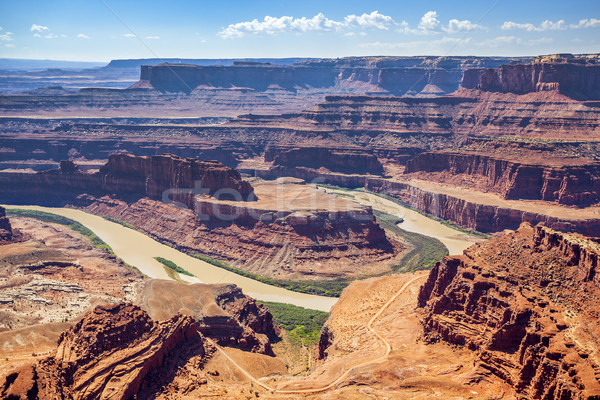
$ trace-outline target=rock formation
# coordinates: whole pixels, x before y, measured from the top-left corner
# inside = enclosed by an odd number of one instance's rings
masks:
[[[13,230],[9,220],[6,216],[5,209],[2,207],[0,207],[0,243],[13,240]]]
[[[179,282],[163,280],[148,280],[137,297],[140,305],[152,319],[159,321],[167,320],[180,313],[193,317],[197,324],[199,332],[215,341],[220,345],[239,348],[246,351],[274,356],[271,346],[271,340],[278,340],[278,336],[271,314],[264,306],[257,304],[255,300],[243,294],[239,287],[229,284],[214,285],[200,284],[187,284]]]
[[[418,295],[426,341],[443,340],[475,351],[477,355],[476,367],[470,377],[473,382],[492,374],[512,385],[521,397],[533,399],[594,399],[600,395],[600,366],[598,359],[600,328],[598,321],[599,280],[596,271],[600,254],[600,247],[596,241],[574,234],[561,233],[542,226],[523,225],[517,231],[471,247],[461,256],[446,257],[435,265]]]
[[[281,145],[271,145],[266,148],[264,158],[266,162],[273,162],[273,168],[280,168],[284,169],[291,168],[304,167],[314,169],[324,168],[330,171],[348,174],[370,174],[379,175],[383,173],[383,167],[377,157],[370,151],[366,149],[350,146],[330,145],[324,143],[319,146],[301,145],[297,146]]]
[[[537,199],[556,202],[568,205],[588,205],[600,201],[600,163],[584,159],[569,159],[559,160],[543,159],[535,160],[530,157],[522,157],[519,161],[505,155],[491,155],[465,151],[424,152],[406,163],[405,173],[415,175],[427,179],[457,183],[457,176],[475,176],[483,179],[474,185],[471,179],[466,186],[484,191],[493,191],[508,199]]]
[[[26,399],[128,399],[145,392],[150,393],[174,375],[175,371],[161,368],[167,363],[180,357],[206,357],[206,343],[198,332],[193,318],[179,315],[161,323],[152,321],[145,312],[135,306],[127,304],[117,304],[97,307],[60,337],[56,353],[31,365],[27,365],[3,378],[1,389],[3,398]],[[150,396],[140,396],[136,398],[147,398]]]
[[[181,92],[190,93],[199,87],[248,88],[263,92],[273,88],[277,88],[295,92],[303,88],[317,88],[339,93],[353,89],[363,93],[380,93],[398,95],[414,95],[419,94],[427,96],[449,93],[457,89],[463,70],[475,67],[495,67],[512,60],[510,58],[466,57],[352,57],[339,59],[308,60],[291,65],[275,65],[269,62],[238,62],[228,66],[220,65],[171,64],[145,65],[141,66],[140,81],[131,88],[152,88],[167,92]],[[519,61],[529,61],[531,58],[520,58]]]
[[[331,132],[344,133],[352,138],[359,132],[368,132],[379,139],[375,142],[371,140],[364,144],[398,146],[398,139],[415,140],[415,135],[422,140],[433,138],[443,147],[441,136],[514,136],[553,138],[588,138],[600,131],[600,122],[597,102],[580,102],[555,92],[539,92],[522,94],[487,92],[474,89],[462,89],[451,95],[434,98],[382,97],[362,96],[327,96],[325,101],[306,111],[278,116],[268,115],[243,115],[231,121],[227,126],[312,130],[329,136]]]
[[[576,232],[589,236],[600,237],[600,220],[595,209],[588,210],[580,216],[565,213],[565,208],[549,210],[546,203],[531,207],[521,207],[516,204],[501,204],[495,199],[484,199],[475,192],[470,192],[470,197],[459,193],[449,193],[446,187],[426,185],[426,187],[418,182],[407,182],[390,179],[376,178],[368,178],[365,187],[369,190],[387,195],[396,198],[413,207],[441,219],[452,221],[466,228],[478,231],[491,233],[501,231],[505,229],[517,229],[522,222],[536,224],[541,223],[554,229],[569,232]]]
[[[486,91],[508,92],[520,94],[543,91],[557,91],[573,98],[584,100],[600,100],[600,65],[595,58],[565,54],[566,55],[546,56],[540,56],[531,63],[527,64],[512,64],[502,65],[497,68],[466,70],[463,79],[462,86],[469,89],[480,89]]]
[[[34,198],[37,204],[63,204],[74,201],[77,196],[84,193],[96,195],[112,194],[127,198],[138,198],[146,196],[157,199],[176,200],[191,205],[193,196],[197,194],[222,195],[223,198],[238,200],[252,198],[253,192],[251,185],[242,180],[238,172],[215,161],[200,161],[193,159],[184,159],[171,155],[166,155],[147,157],[137,157],[125,154],[115,154],[110,156],[108,162],[97,173],[90,173],[78,170],[71,161],[61,162],[59,169],[33,173],[0,173],[0,184],[7,188],[2,193],[2,199],[6,201],[27,202]]]

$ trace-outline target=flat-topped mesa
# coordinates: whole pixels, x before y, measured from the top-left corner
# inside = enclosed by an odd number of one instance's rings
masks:
[[[543,152],[529,156],[524,156],[519,160],[515,157],[498,154],[488,154],[466,151],[440,151],[422,153],[406,163],[405,174],[422,179],[432,180],[453,185],[474,187],[479,190],[495,192],[506,199],[533,199],[558,202],[560,204],[586,206],[600,201],[600,163],[587,159],[560,158],[550,159],[551,153],[545,158]],[[537,163],[531,157],[538,157]]]
[[[600,100],[600,66],[597,62],[597,58],[589,57],[581,57],[570,55],[555,55],[553,56],[540,56],[531,63],[527,64],[510,64],[491,69],[473,69],[465,71],[461,86],[468,89],[480,89],[485,91],[506,92],[521,94],[543,91],[557,91],[570,97],[582,100]]]
[[[147,157],[140,157],[124,154],[110,155],[108,162],[98,172],[90,173],[79,170],[72,161],[62,161],[59,169],[30,173],[0,172],[0,185],[6,189],[2,191],[1,198],[8,202],[43,204],[62,204],[71,203],[79,196],[86,193],[95,196],[110,195],[127,199],[145,197],[170,201],[177,201],[193,208],[193,197],[198,194],[208,194],[224,200],[255,200],[253,187],[241,178],[238,172],[216,161],[200,161],[190,158],[181,158],[170,154]]]
[[[598,318],[600,291],[600,280],[597,274],[600,246],[597,242],[579,235],[561,233],[542,226],[523,224],[518,230],[471,247],[461,256],[446,257],[435,265],[419,293],[418,300],[427,342],[442,340],[476,351],[475,367],[465,378],[471,381],[478,381],[490,374],[496,375],[512,386],[522,398],[539,399],[596,399],[600,393],[600,365],[598,361],[600,326]]]
[[[376,156],[368,149],[351,146],[330,146],[325,144],[321,145],[270,145],[265,152],[265,161],[272,161],[275,168],[279,167],[288,168],[304,167],[316,169],[323,168],[333,172],[339,172],[349,174],[366,174],[381,175],[383,172],[383,166]]]
[[[217,88],[252,91],[286,90],[296,92],[300,90],[317,88],[328,93],[349,93],[395,95],[410,95],[433,96],[452,92],[457,89],[464,69],[471,67],[494,67],[514,60],[510,58],[474,57],[354,57],[337,59],[311,60],[290,65],[278,65],[256,62],[236,62],[232,65],[157,64],[141,66],[140,80],[130,88],[156,89],[165,92],[179,92],[190,93],[198,89]],[[532,58],[520,58],[519,61],[528,61]]]

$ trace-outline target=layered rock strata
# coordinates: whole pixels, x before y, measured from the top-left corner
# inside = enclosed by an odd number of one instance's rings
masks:
[[[383,173],[383,167],[381,163],[373,153],[367,149],[349,146],[330,145],[324,143],[318,146],[302,145],[295,146],[291,145],[271,145],[266,148],[264,158],[265,162],[273,162],[273,168],[290,168],[303,167],[315,169],[325,168],[330,171],[351,174],[357,173],[362,174],[371,173],[369,174],[379,175]]]
[[[457,183],[459,176],[474,176],[482,178],[482,182],[465,182],[465,185],[474,186],[479,190],[496,192],[506,199],[536,199],[555,202],[568,205],[584,205],[596,203],[600,200],[600,163],[582,159],[563,160],[559,165],[552,165],[550,160],[539,160],[539,164],[525,158],[520,161],[508,159],[499,155],[489,155],[462,151],[443,151],[441,152],[429,152],[421,154],[407,162],[405,173],[419,176],[423,179],[446,181]]]
[[[463,77],[462,86],[471,89],[476,88],[487,91],[508,92],[522,94],[533,92],[554,90],[574,98],[586,100],[600,100],[600,65],[595,58],[577,57],[570,55],[557,55],[553,57],[541,56],[528,64],[512,64],[502,65],[497,68],[466,70]]]
[[[454,222],[466,228],[482,232],[497,232],[506,229],[516,229],[523,221],[535,224],[541,223],[554,229],[569,232],[576,232],[586,235],[596,237],[600,236],[600,219],[593,214],[588,212],[588,218],[579,218],[573,216],[564,209],[560,212],[550,212],[546,210],[548,204],[538,204],[538,207],[521,207],[515,204],[501,204],[497,201],[488,203],[479,196],[462,196],[458,194],[451,194],[435,188],[423,188],[420,184],[389,179],[377,178],[369,178],[366,182],[365,188],[372,191],[393,197],[419,210],[439,218]]]
[[[193,357],[206,358],[209,346],[198,332],[193,318],[177,315],[164,322],[153,322],[146,313],[136,306],[124,304],[97,307],[61,336],[55,353],[31,365],[27,365],[3,378],[1,388],[3,398],[26,399],[107,399],[150,398],[148,395],[137,397],[139,393],[151,393],[172,377],[175,371],[162,368],[172,359]]]
[[[253,196],[253,190],[250,184],[242,180],[238,172],[215,161],[200,161],[193,159],[184,159],[171,155],[140,157],[124,154],[110,155],[108,162],[98,172],[92,173],[79,170],[72,161],[61,162],[59,169],[32,173],[0,173],[0,185],[7,189],[2,191],[2,200],[9,202],[30,202],[33,198],[37,204],[62,204],[74,201],[77,196],[83,193],[98,195],[111,194],[129,198],[151,197],[157,199],[176,200],[190,205],[195,194],[205,193],[210,195],[223,194],[223,198],[246,199]]]
[[[563,233],[541,226],[523,225],[517,231],[471,247],[461,256],[446,257],[435,265],[420,291],[418,301],[421,311],[426,341],[443,340],[476,352],[476,368],[470,376],[473,382],[492,374],[512,385],[521,397],[533,399],[594,399],[600,396],[600,365],[598,357],[600,348],[597,301],[600,297],[600,281],[596,272],[600,250],[597,242],[581,236]]]

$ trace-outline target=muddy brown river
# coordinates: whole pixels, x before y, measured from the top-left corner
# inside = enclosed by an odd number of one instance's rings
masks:
[[[235,283],[248,295],[260,300],[286,303],[318,310],[329,311],[338,298],[334,298],[300,293],[269,285],[236,274],[192,257],[175,249],[160,243],[140,232],[128,228],[95,215],[74,209],[33,206],[20,206],[3,205],[7,208],[17,208],[42,211],[60,215],[76,221],[89,228],[112,248],[116,255],[127,263],[136,267],[148,277],[160,279],[171,279],[162,264],[155,260],[154,257],[162,257],[172,261],[194,275],[191,279],[183,275],[179,277],[190,282],[198,282],[210,284],[223,283]],[[460,232],[390,201],[369,193],[349,191],[344,193],[351,194],[357,202],[404,218],[404,222],[398,225],[403,229],[437,238],[449,249],[450,254],[460,254],[463,250],[481,239]]]

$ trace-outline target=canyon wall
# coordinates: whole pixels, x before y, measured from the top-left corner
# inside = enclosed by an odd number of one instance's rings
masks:
[[[530,157],[523,157],[520,161],[507,159],[501,155],[492,155],[454,151],[425,152],[407,162],[405,172],[421,178],[452,182],[456,181],[456,177],[462,175],[477,176],[485,179],[480,182],[469,182],[469,186],[479,190],[496,192],[506,199],[536,199],[556,202],[567,205],[584,205],[596,203],[600,200],[600,163],[582,159],[561,160],[565,165],[553,165],[552,160],[534,160]]]
[[[206,358],[208,345],[198,331],[192,318],[179,315],[162,322],[152,321],[145,312],[133,305],[118,304],[97,307],[84,316],[77,324],[62,334],[55,353],[32,364],[27,365],[3,377],[2,398],[81,399],[117,398],[122,399],[138,396],[140,392],[151,391],[174,375],[174,371],[166,367],[179,357],[185,355]]]
[[[502,65],[496,68],[480,70],[466,70],[461,85],[466,88],[497,92],[509,92],[519,94],[554,90],[573,98],[583,100],[600,100],[600,66],[595,58],[581,58],[568,55],[554,57],[539,57],[530,64],[516,64]]]
[[[577,235],[570,235],[539,226],[524,224],[519,230],[471,247],[461,256],[446,257],[434,266],[418,297],[426,340],[432,342],[441,340],[476,351],[476,363],[470,379],[477,382],[490,374],[498,376],[515,388],[520,397],[532,399],[597,399],[600,395],[600,368],[595,355],[600,347],[598,340],[600,329],[597,317],[600,292],[597,271],[600,248],[596,242]]]
[[[74,201],[77,196],[85,193],[95,195],[116,194],[122,197],[137,198],[146,196],[160,200],[166,194],[172,196],[166,198],[192,205],[194,194],[206,193],[211,195],[222,194],[224,198],[230,198],[239,200],[252,198],[253,190],[250,184],[242,180],[238,172],[215,161],[199,161],[195,159],[184,159],[171,155],[140,157],[124,154],[115,154],[110,156],[108,162],[97,172],[91,173],[80,171],[72,161],[63,161],[58,169],[34,173],[0,172],[0,184],[6,189],[0,194],[4,202],[34,202],[38,204],[63,204]]]
[[[316,88],[325,89],[333,93],[340,93],[352,90],[365,94],[373,93],[397,95],[415,95],[434,96],[451,92],[457,89],[464,70],[470,67],[494,67],[513,60],[509,58],[467,57],[354,57],[354,58],[311,60],[289,65],[276,65],[272,63],[250,62],[239,62],[229,66],[217,65],[171,64],[145,65],[141,66],[140,80],[133,88],[154,88],[164,92],[179,92],[192,93],[196,88],[213,87],[229,88],[233,87],[250,88],[257,91],[265,91],[275,88],[291,91],[306,88]],[[521,57],[521,61],[531,59]]]
[[[587,140],[600,132],[600,121],[598,104],[591,102],[580,102],[555,92],[538,92],[521,95],[510,93],[501,93],[462,89],[452,95],[433,98],[382,97],[364,96],[326,96],[325,101],[306,111],[276,116],[270,115],[242,115],[226,124],[231,127],[309,130],[317,134],[328,135],[332,132],[356,142],[364,137],[364,131],[369,132],[369,138],[374,138],[364,143],[372,146],[396,146],[422,142],[431,146],[447,147],[439,136],[455,137],[478,136],[513,136],[552,139],[578,139]],[[447,139],[449,145],[453,143]]]
[[[451,195],[421,188],[409,183],[380,178],[369,178],[366,182],[365,188],[371,191],[385,194],[398,199],[415,208],[441,219],[454,222],[463,227],[482,232],[497,232],[506,229],[516,229],[523,221],[535,224],[541,223],[551,228],[567,232],[578,232],[587,236],[600,237],[600,218],[571,218],[567,215],[558,217],[546,214],[541,208],[538,212],[487,204],[478,202],[474,199],[466,199]]]

